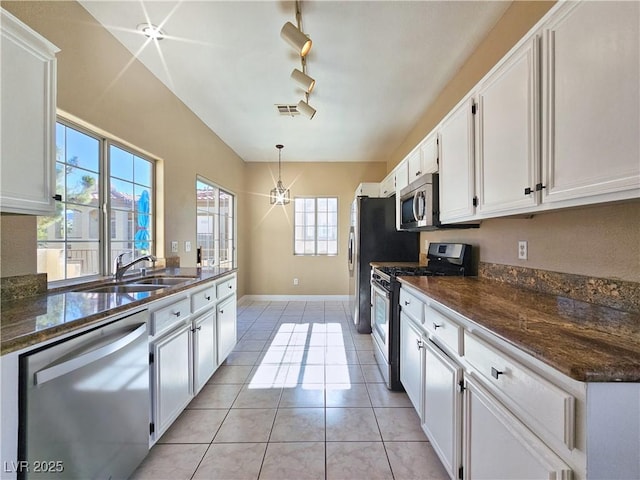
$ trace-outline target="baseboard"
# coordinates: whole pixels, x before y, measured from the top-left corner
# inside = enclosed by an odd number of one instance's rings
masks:
[[[350,300],[348,295],[244,295],[238,302],[238,304],[242,304],[246,302],[259,301],[303,301],[325,301],[342,302]]]

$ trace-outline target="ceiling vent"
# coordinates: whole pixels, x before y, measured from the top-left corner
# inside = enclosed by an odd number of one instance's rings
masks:
[[[300,114],[299,109],[298,111],[297,105],[281,104],[276,104],[276,108],[277,108],[279,114],[285,116],[296,116]]]

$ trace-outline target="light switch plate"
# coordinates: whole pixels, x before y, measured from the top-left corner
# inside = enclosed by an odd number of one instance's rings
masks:
[[[185,252],[190,252],[191,250],[191,242],[189,241],[185,241]]]
[[[173,253],[177,253],[178,251],[178,242],[176,241],[171,241],[171,252]]]

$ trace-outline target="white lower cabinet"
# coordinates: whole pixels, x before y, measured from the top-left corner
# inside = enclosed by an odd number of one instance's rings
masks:
[[[198,394],[236,345],[236,275],[231,274],[209,283],[158,301],[150,307],[152,336],[150,342],[151,383],[152,387],[150,444],[155,443],[177,418],[194,396]]]
[[[191,357],[191,345],[192,339],[191,322],[182,325],[152,344],[153,362],[153,423],[152,434],[158,439],[179,415],[192,398],[191,387],[192,364]]]
[[[462,479],[484,480],[514,479],[559,480],[572,478],[571,468],[566,464],[543,443],[473,378],[468,377],[465,383],[466,387],[464,407],[465,445],[464,465]]]
[[[194,380],[193,389],[194,395],[198,393],[217,369],[218,365],[216,342],[216,313],[213,309],[194,320],[192,325],[193,339],[194,370],[193,375]]]
[[[425,348],[424,402],[422,427],[451,478],[457,478],[461,461],[461,443],[460,434],[461,430],[462,398],[460,391],[463,373],[461,367],[452,360],[430,341],[425,341]]]
[[[489,344],[488,336],[477,337],[478,326],[416,290],[403,287],[400,296],[401,315],[400,326],[400,373],[402,383],[421,420],[422,428],[451,479],[469,480],[530,479],[585,479],[580,452],[575,451],[575,437],[576,397],[525,366],[523,362],[503,353]],[[413,319],[416,304],[423,307],[424,321]],[[578,472],[570,465],[578,465]]]
[[[423,354],[424,342],[421,330],[405,313],[401,313],[400,328],[400,380],[417,412],[421,417],[422,407],[422,400],[423,367]]]
[[[226,300],[218,304],[217,309],[217,340],[218,364],[222,363],[235,346],[237,342],[236,313],[236,296],[234,294]]]

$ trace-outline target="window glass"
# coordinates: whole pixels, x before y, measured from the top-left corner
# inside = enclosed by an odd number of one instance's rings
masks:
[[[337,242],[337,197],[320,197],[314,198],[296,197],[294,201],[294,255],[338,255]]]
[[[115,255],[126,252],[135,256],[153,252],[153,182],[154,162],[112,144],[108,140],[59,120],[56,125],[56,191],[63,199],[56,204],[56,213],[51,216],[40,216],[37,221],[38,255],[38,272],[47,273],[48,282],[92,275],[108,275]],[[106,149],[108,158],[103,158],[102,152]],[[101,212],[104,203],[106,216]],[[104,218],[109,220],[103,229]],[[105,176],[109,172],[106,182],[102,180]]]
[[[236,243],[235,226],[235,196],[203,178],[197,178],[196,183],[197,242],[202,254],[201,262],[203,267],[225,267],[232,268],[236,267],[235,252]]]

